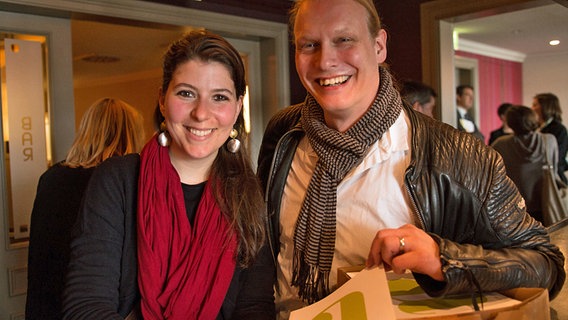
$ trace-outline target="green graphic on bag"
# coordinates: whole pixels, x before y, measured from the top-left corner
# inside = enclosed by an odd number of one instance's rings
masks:
[[[359,291],[354,292],[350,293],[332,304],[327,308],[313,318],[312,320],[339,320],[343,319],[358,320],[367,320],[366,308],[363,293]]]

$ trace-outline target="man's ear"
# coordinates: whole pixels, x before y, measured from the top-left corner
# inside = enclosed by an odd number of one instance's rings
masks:
[[[377,60],[377,64],[381,64],[386,60],[387,56],[387,48],[386,44],[387,38],[387,33],[384,29],[380,29],[375,39],[375,45]]]

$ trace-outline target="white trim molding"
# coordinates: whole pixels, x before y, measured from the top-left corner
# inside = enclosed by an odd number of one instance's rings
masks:
[[[486,56],[505,60],[517,62],[524,62],[526,58],[526,54],[511,50],[489,45],[480,43],[462,38],[458,38],[458,45],[457,50]]]

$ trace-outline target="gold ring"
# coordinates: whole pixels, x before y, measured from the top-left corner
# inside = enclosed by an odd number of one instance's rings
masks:
[[[399,251],[400,253],[404,253],[405,249],[405,241],[404,237],[399,237]]]

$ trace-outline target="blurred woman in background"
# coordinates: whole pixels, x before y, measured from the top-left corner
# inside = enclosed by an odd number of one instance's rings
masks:
[[[543,179],[543,172],[542,167],[547,163],[557,166],[558,152],[556,140],[554,135],[538,132],[539,124],[537,114],[530,108],[518,105],[509,107],[505,114],[506,123],[513,130],[514,134],[502,136],[495,141],[492,145],[501,155],[505,164],[507,175],[511,178],[518,188],[525,201],[528,213],[542,223],[543,223],[541,194]]]
[[[566,157],[568,150],[568,132],[566,128],[562,123],[562,110],[557,96],[551,93],[541,93],[536,95],[533,99],[532,109],[536,112],[539,120],[540,128],[540,132],[554,135],[556,139],[558,148],[558,162],[557,171],[559,176],[563,182],[568,183],[568,180],[564,172],[568,169],[568,164]]]
[[[136,109],[120,99],[102,98],[92,104],[84,114],[74,141],[65,159],[51,167],[40,177],[31,217],[28,265],[28,285],[26,307],[26,319],[61,319],[61,299],[70,252],[71,230],[77,216],[83,195],[94,168],[109,157],[139,152],[144,144],[145,138],[142,116]]]

